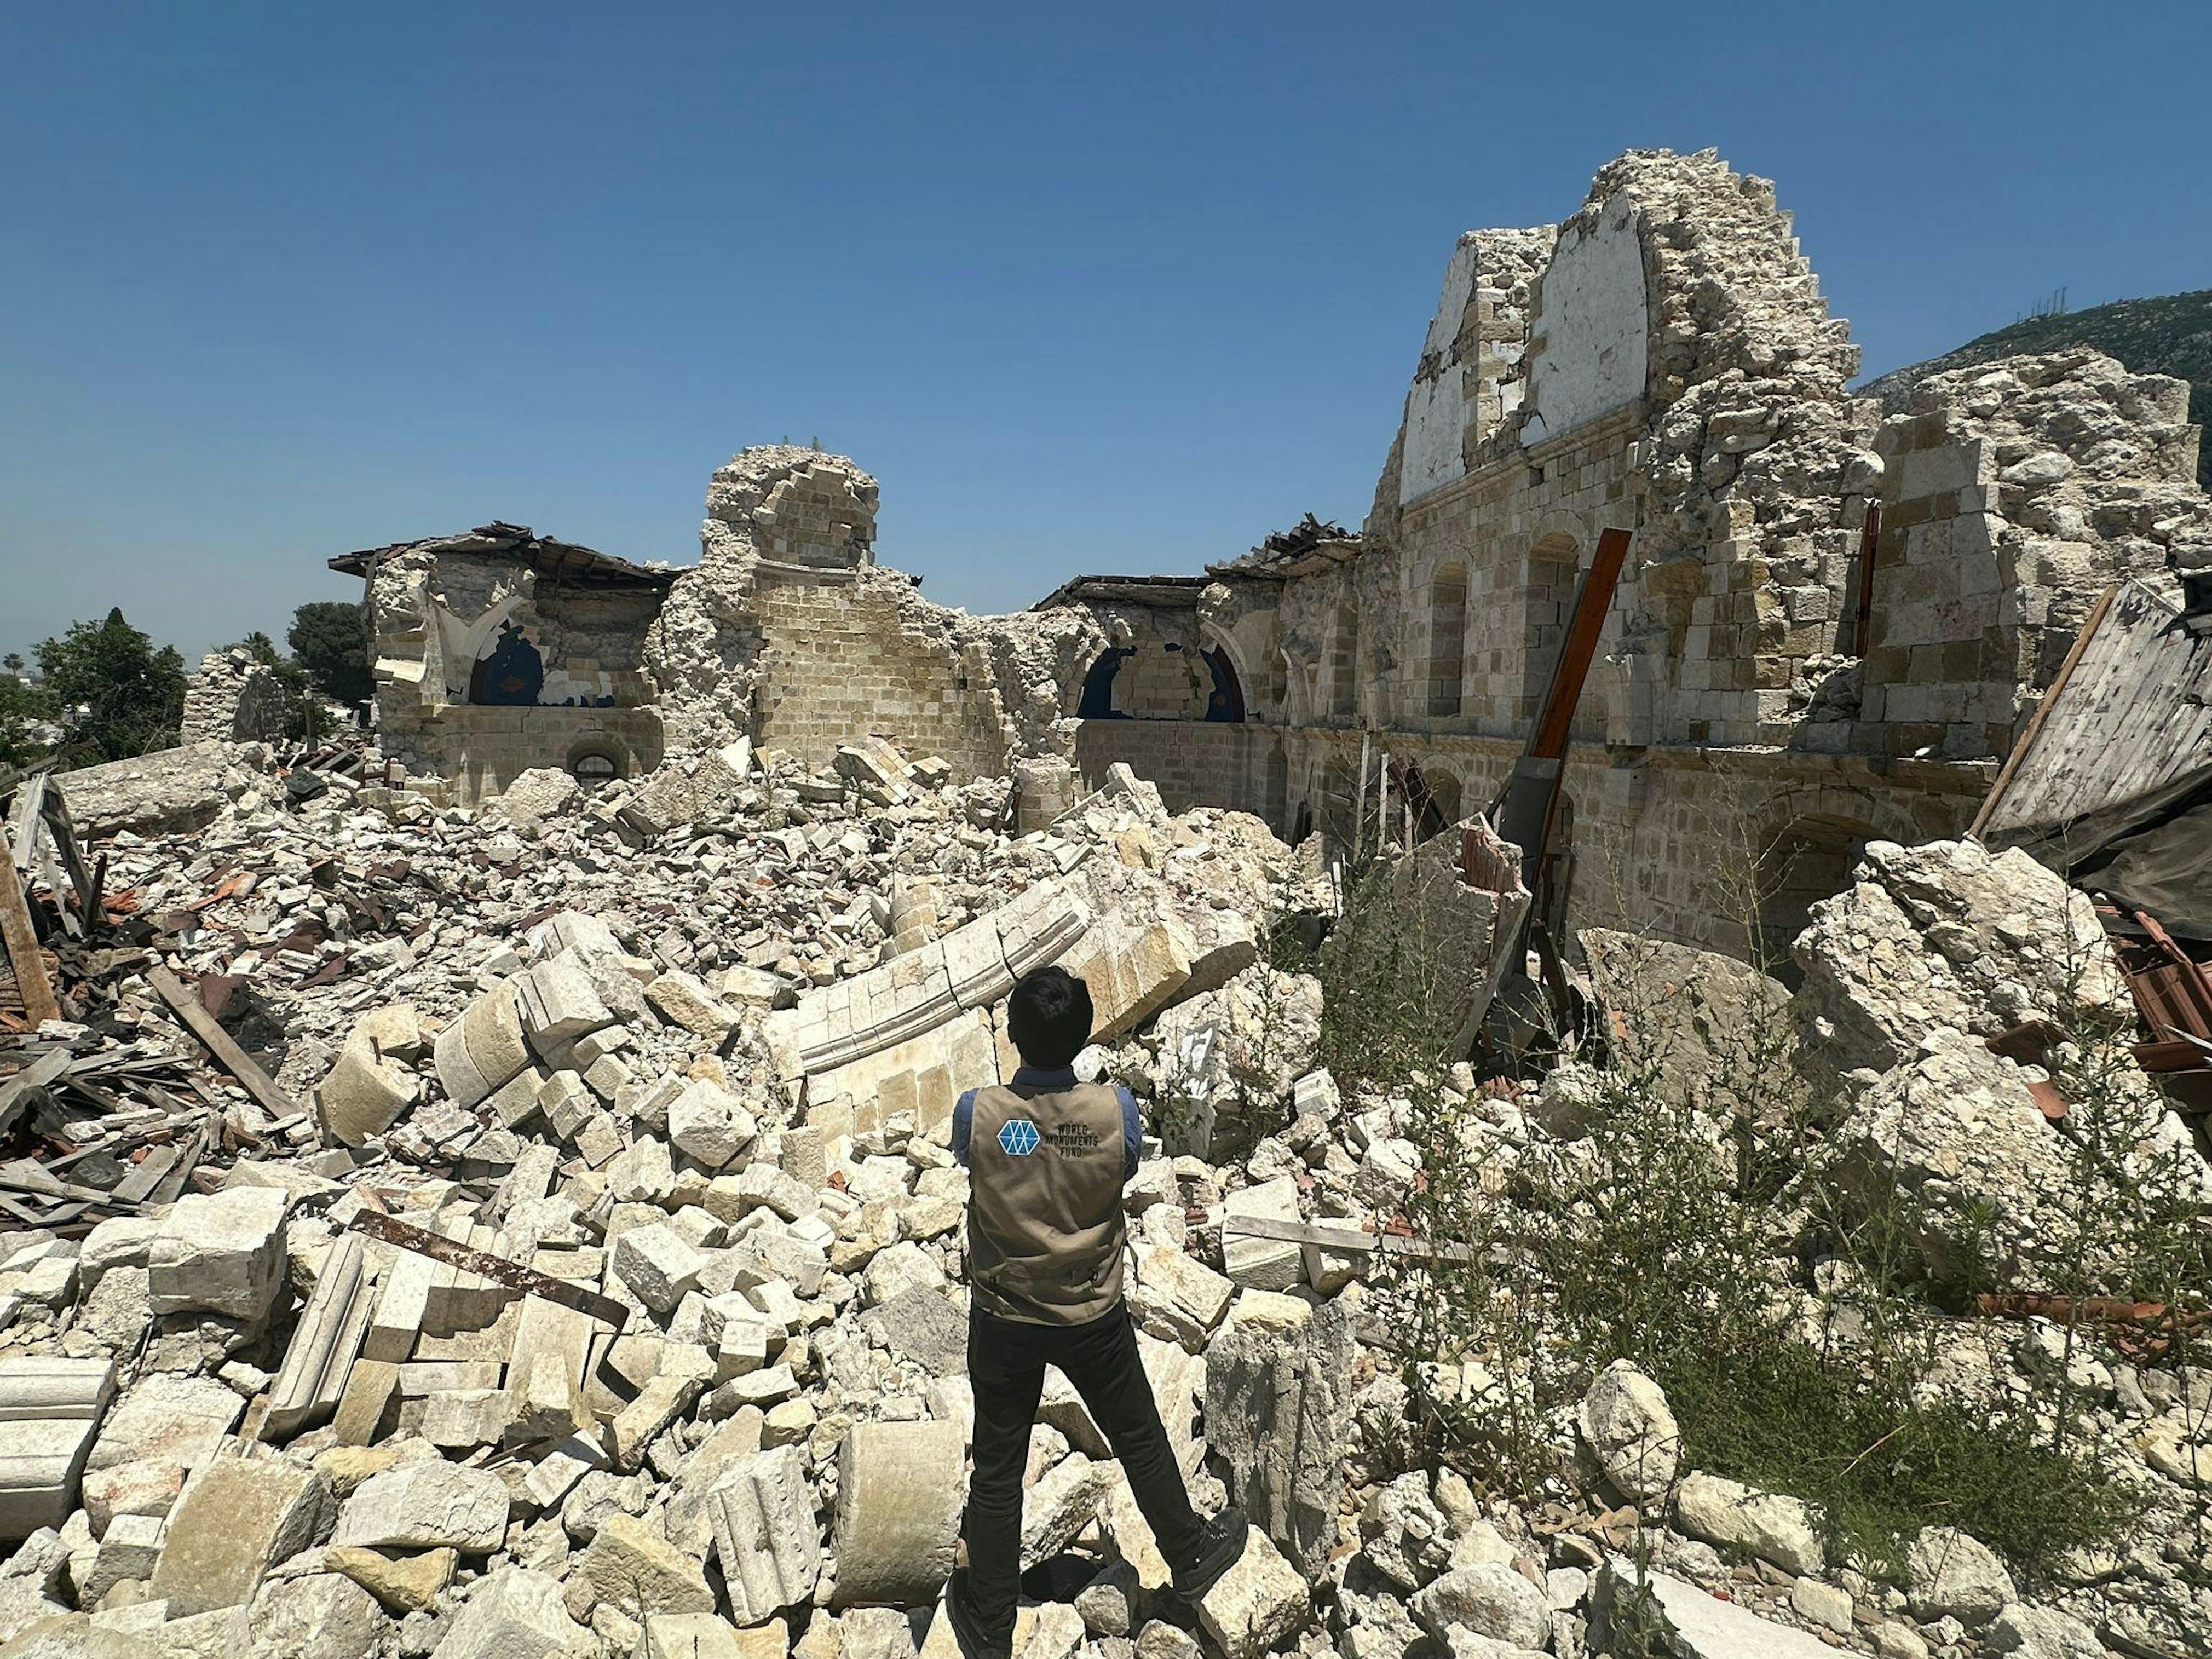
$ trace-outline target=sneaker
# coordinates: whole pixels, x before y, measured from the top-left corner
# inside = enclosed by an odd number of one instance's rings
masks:
[[[1242,1556],[1249,1530],[1249,1522],[1242,1511],[1231,1506],[1212,1518],[1204,1526],[1194,1563],[1186,1569],[1175,1571],[1172,1576],[1173,1590],[1184,1602],[1194,1604],[1225,1575]]]
[[[985,1632],[975,1615],[969,1600],[969,1571],[965,1566],[954,1568],[946,1589],[945,1607],[947,1616],[963,1659],[1011,1659],[1012,1642],[1011,1630],[994,1639]]]

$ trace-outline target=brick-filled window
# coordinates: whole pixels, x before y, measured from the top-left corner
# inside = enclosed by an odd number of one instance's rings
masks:
[[[1461,714],[1464,699],[1468,576],[1466,566],[1455,562],[1444,565],[1436,574],[1430,588],[1430,669],[1428,678],[1428,713],[1432,716],[1454,717]]]

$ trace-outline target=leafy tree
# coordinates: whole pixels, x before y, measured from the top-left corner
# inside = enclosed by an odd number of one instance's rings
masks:
[[[175,744],[181,721],[185,685],[185,664],[173,646],[155,647],[149,635],[130,625],[118,607],[100,623],[78,622],[58,638],[50,638],[35,647],[45,691],[51,698],[64,731],[61,753],[70,764],[85,764],[125,758]]]
[[[30,684],[20,676],[21,656],[10,653],[11,667],[6,676],[0,676],[0,765],[24,766],[43,758],[47,750],[46,731],[52,722],[53,710],[51,698],[43,688]]]
[[[287,636],[295,659],[320,689],[333,700],[350,707],[373,696],[374,682],[368,659],[369,636],[364,606],[337,601],[312,601],[298,607]]]
[[[20,652],[10,651],[0,659],[0,668],[3,668],[9,676],[21,679],[27,662]]]

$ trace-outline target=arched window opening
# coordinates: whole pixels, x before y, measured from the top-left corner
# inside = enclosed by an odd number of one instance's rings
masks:
[[[1086,672],[1077,712],[1079,719],[1088,720],[1129,719],[1129,715],[1114,707],[1115,682],[1123,663],[1135,653],[1133,647],[1108,647]]]
[[[1204,720],[1217,723],[1241,723],[1247,718],[1243,690],[1234,666],[1224,649],[1218,646],[1205,650],[1202,656],[1211,672],[1212,683]]]
[[[597,789],[622,778],[623,771],[620,760],[615,756],[599,750],[587,750],[573,757],[569,765],[570,774],[585,789]]]
[[[1346,759],[1330,760],[1324,770],[1317,817],[1321,826],[1333,839],[1347,847],[1352,844],[1357,821],[1356,776],[1353,765]]]
[[[1357,679],[1358,649],[1357,614],[1349,605],[1340,605],[1335,612],[1330,645],[1330,711],[1333,716],[1349,717],[1358,714]]]
[[[1751,942],[1756,963],[1794,990],[1803,976],[1791,957],[1790,946],[1809,923],[1812,907],[1851,886],[1852,872],[1875,832],[1869,825],[1844,819],[1808,815],[1791,820],[1774,835],[1758,860],[1755,872],[1757,937]]]
[[[1539,539],[1530,550],[1525,586],[1523,642],[1525,671],[1524,714],[1533,714],[1534,701],[1542,696],[1573,607],[1579,564],[1579,548],[1573,536],[1555,532]]]
[[[1431,770],[1421,775],[1426,798],[1417,829],[1417,840],[1424,842],[1450,829],[1461,820],[1461,786],[1449,773]]]
[[[1428,711],[1431,716],[1457,716],[1463,705],[1468,578],[1465,566],[1453,562],[1440,568],[1431,586],[1431,655],[1428,684]]]

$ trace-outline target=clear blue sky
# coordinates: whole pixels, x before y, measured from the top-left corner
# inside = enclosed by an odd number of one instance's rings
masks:
[[[1771,177],[1873,373],[1948,349],[2066,285],[2075,305],[2212,284],[2207,4],[2006,4],[1024,6],[488,5],[258,5],[14,6],[0,30],[0,650],[111,606],[190,652],[284,623],[300,600],[358,595],[321,564],[332,553],[504,518],[633,558],[692,561],[708,473],[739,446],[788,436],[852,453],[883,482],[880,553],[944,600],[984,611],[1026,605],[1074,571],[1194,570],[1313,510],[1356,523],[1367,507],[1455,236],[1467,228],[1557,221],[1578,205],[1595,167],[1625,147],[1718,148],[1736,167]]]

